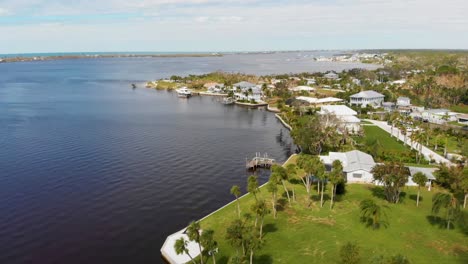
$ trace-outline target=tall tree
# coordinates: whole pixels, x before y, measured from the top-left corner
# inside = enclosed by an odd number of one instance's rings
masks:
[[[450,229],[450,224],[459,216],[460,206],[458,200],[453,194],[449,193],[437,193],[433,196],[432,203],[432,211],[434,214],[438,214],[440,210],[440,209],[444,208],[446,211],[446,215],[447,229]]]
[[[337,160],[334,160],[332,164],[332,169],[329,175],[329,180],[332,185],[331,192],[331,196],[330,209],[332,209],[334,201],[334,198],[336,194],[336,188],[338,184],[344,181],[343,172],[343,167],[341,161]]]
[[[272,194],[272,205],[273,215],[276,220],[277,214],[277,208],[276,210],[277,202],[277,193],[278,189],[277,186],[279,182],[279,179],[275,176],[277,175],[272,174],[271,176],[270,174],[270,178],[268,182],[267,187],[268,191]]]
[[[237,207],[238,216],[240,219],[241,215],[240,204],[239,198],[241,194],[240,187],[237,185],[233,185],[230,190],[231,194],[235,196],[236,197]]]
[[[288,164],[286,167],[286,171],[288,175],[288,179],[293,179],[293,178],[297,177],[297,166],[294,164]],[[292,187],[293,200],[296,201],[295,191],[294,184]]]
[[[196,221],[192,221],[187,228],[186,233],[187,231],[187,235],[191,241],[193,241],[197,243],[199,247],[200,253],[200,263],[203,264],[203,258],[201,245],[200,240],[201,236],[201,232],[200,223]]]
[[[248,179],[248,183],[247,188],[249,193],[253,194],[256,201],[258,200],[257,198],[257,194],[259,190],[258,189],[259,186],[257,177],[254,175],[250,175]]]
[[[289,204],[291,203],[289,192],[286,186],[285,181],[289,179],[288,176],[288,174],[285,168],[282,166],[275,164],[271,167],[271,173],[273,174],[277,174],[274,176],[278,179],[280,179],[285,192],[286,193]]]
[[[251,210],[255,213],[257,217],[256,219],[257,219],[260,218],[259,237],[261,238],[263,233],[263,231],[264,218],[269,212],[265,201],[261,199],[254,204],[253,204]],[[257,220],[256,220],[255,225],[256,227],[257,225]]]
[[[307,154],[300,154],[297,160],[297,162],[298,166],[304,170],[305,174],[306,175],[298,175],[303,183],[306,189],[306,191],[308,195],[310,194],[311,182],[311,174],[312,174],[314,170],[312,162],[312,156]]]
[[[182,238],[177,239],[174,245],[174,249],[175,249],[177,255],[186,254],[187,254],[193,263],[196,264],[192,256],[191,256],[187,247],[188,241],[183,238],[185,237],[180,237]]]
[[[246,248],[249,253],[249,264],[253,264],[253,260],[254,252],[262,247],[263,242],[261,236],[258,235],[258,233],[257,229],[252,228],[254,229],[249,230],[245,235],[245,240]]]
[[[218,245],[217,241],[214,240],[214,231],[210,229],[206,230],[204,230],[201,235],[200,241],[203,248],[203,253],[207,256],[212,256],[213,262],[213,264],[216,264],[216,260],[215,253],[216,255],[218,249]]]
[[[400,197],[401,189],[408,181],[409,172],[407,168],[401,163],[395,163],[387,163],[376,165],[372,170],[374,181],[383,184],[386,197],[387,200],[392,203],[398,203]]]
[[[226,234],[226,239],[232,247],[233,246],[236,250],[238,256],[239,254],[239,248],[241,248],[242,252],[242,256],[245,256],[245,247],[244,238],[245,230],[244,232],[245,226],[245,222],[240,219],[236,219],[227,227]]]
[[[426,184],[428,180],[427,176],[423,173],[422,172],[417,172],[413,177],[413,181],[417,184],[418,184],[417,202],[417,207],[419,206],[420,192],[420,188]]]

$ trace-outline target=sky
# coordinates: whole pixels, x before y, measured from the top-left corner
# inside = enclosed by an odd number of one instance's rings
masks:
[[[172,51],[198,52],[207,51],[248,51],[346,49],[468,49],[468,0],[262,0],[65,0],[0,0],[0,53],[70,52],[155,51],[165,52]]]

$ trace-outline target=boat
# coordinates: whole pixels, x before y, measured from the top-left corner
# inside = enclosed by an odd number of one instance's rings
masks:
[[[235,101],[235,99],[231,97],[227,97],[223,98],[223,99],[222,103],[226,105],[233,104]]]
[[[192,91],[186,87],[182,87],[182,88],[176,90],[177,93],[179,97],[182,97],[187,98],[191,96],[192,95]]]

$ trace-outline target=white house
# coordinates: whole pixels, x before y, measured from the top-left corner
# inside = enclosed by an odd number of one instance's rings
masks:
[[[338,74],[337,74],[334,72],[330,72],[324,75],[324,77],[328,79],[337,80],[339,78]]]
[[[207,91],[213,93],[221,93],[224,87],[224,84],[222,84],[214,82],[204,83],[204,87],[207,88]]]
[[[403,107],[409,106],[411,105],[410,98],[406,97],[399,97],[398,96],[396,105],[399,106],[405,106]]]
[[[384,100],[384,95],[372,90],[367,90],[369,91],[363,91],[356,94],[350,96],[350,104],[353,105],[360,105],[361,107],[365,107],[368,105],[372,105],[370,106],[377,107],[381,105],[381,104]]]
[[[422,120],[428,122],[438,124],[443,124],[447,122],[456,121],[457,121],[457,113],[452,112],[446,109],[428,109],[421,112],[421,116]]]
[[[323,98],[319,98],[303,96],[299,96],[295,99],[307,102],[310,104],[317,106],[329,104],[339,103],[343,101],[343,100],[339,98],[329,97]]]
[[[391,102],[383,102],[382,105],[385,111],[389,112],[393,112],[395,109],[395,103]]]
[[[372,156],[366,153],[356,150],[347,152],[331,152],[326,156],[320,156],[320,158],[327,167],[331,166],[334,160],[340,160],[343,166],[343,170],[347,183],[373,183],[373,175],[371,172],[373,168],[376,164]]]
[[[305,91],[308,92],[312,92],[316,90],[315,88],[307,86],[295,86],[297,87],[289,88],[290,91],[297,92]]]
[[[322,115],[330,114],[335,115],[338,119],[342,128],[347,130],[348,132],[355,133],[359,132],[361,128],[360,123],[360,119],[356,117],[357,113],[357,112],[348,107],[344,105],[322,105],[321,109],[318,113]]]
[[[432,174],[438,169],[434,168],[425,168],[408,166],[406,167],[409,169],[410,175],[406,184],[406,186],[418,186],[418,184],[413,181],[413,177],[416,173],[421,172],[428,178],[428,180],[425,185],[425,186],[430,188],[432,181],[435,181],[436,179],[434,175]]]
[[[305,79],[306,83],[306,85],[315,85],[316,84],[316,80],[313,78],[309,79]]]
[[[240,90],[240,92],[235,92],[234,96],[238,99],[243,100],[250,100],[261,101],[262,96],[263,94],[261,85],[257,85],[249,82],[243,81],[233,85],[233,90],[236,91]]]
[[[396,85],[402,85],[406,83],[406,80],[404,79],[400,79],[402,80],[396,80],[391,82],[391,84]]]

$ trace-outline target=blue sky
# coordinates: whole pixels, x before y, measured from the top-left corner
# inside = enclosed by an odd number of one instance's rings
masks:
[[[107,51],[242,51],[265,50],[404,48],[468,49],[468,0],[462,0],[319,0],[276,0],[117,0],[0,0],[0,53]]]

